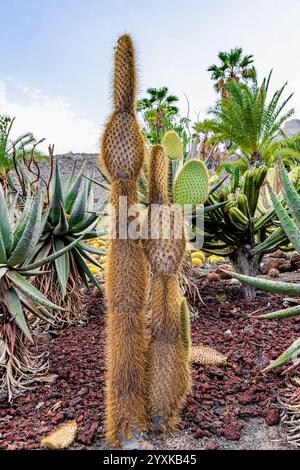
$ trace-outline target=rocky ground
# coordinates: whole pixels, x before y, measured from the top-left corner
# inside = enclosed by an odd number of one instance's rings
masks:
[[[228,356],[228,364],[224,368],[193,366],[193,388],[182,414],[182,421],[177,432],[162,439],[150,437],[153,447],[163,449],[287,449],[284,438],[279,432],[279,411],[276,404],[276,392],[285,385],[281,370],[262,375],[261,370],[300,335],[300,319],[288,319],[280,321],[262,322],[253,318],[253,313],[259,311],[266,312],[282,306],[282,297],[261,293],[253,303],[242,299],[242,288],[230,281],[222,281],[201,286],[202,302],[198,301],[194,304],[200,315],[192,324],[193,343],[212,346]],[[107,449],[104,439],[104,337],[105,320],[102,299],[89,297],[86,302],[90,317],[86,325],[66,328],[54,339],[49,336],[37,347],[38,352],[48,351],[50,365],[49,378],[53,383],[40,383],[33,389],[17,398],[12,404],[0,403],[0,449],[39,449],[42,437],[69,419],[76,419],[79,427],[74,449]]]
[[[55,160],[59,161],[59,166],[61,175],[63,182],[66,182],[72,171],[74,164],[75,164],[76,171],[77,173],[85,161],[86,168],[86,175],[90,174],[94,171],[95,180],[99,181],[103,181],[101,176],[98,170],[99,164],[99,154],[74,153],[70,153],[61,155],[55,155]],[[49,175],[50,167],[48,161],[43,163],[39,163],[39,168],[40,168],[42,177],[47,180]],[[95,198],[97,199],[103,192],[100,186],[94,185]]]

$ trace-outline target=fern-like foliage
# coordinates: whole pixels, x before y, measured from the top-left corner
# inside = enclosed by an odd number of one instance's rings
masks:
[[[235,153],[250,163],[257,161],[267,161],[274,150],[274,139],[279,136],[286,137],[285,133],[282,130],[282,126],[286,120],[292,116],[294,109],[290,109],[286,112],[283,111],[293,94],[289,95],[286,99],[282,100],[282,96],[287,85],[286,82],[281,88],[275,92],[270,100],[268,100],[268,92],[272,71],[264,81],[261,86],[254,85],[250,87],[237,81],[233,81],[227,84],[229,94],[227,98],[220,101],[218,105],[211,112],[214,116],[214,124],[213,129],[218,141],[231,143],[231,153]]]

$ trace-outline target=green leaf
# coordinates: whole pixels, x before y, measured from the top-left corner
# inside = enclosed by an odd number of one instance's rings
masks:
[[[86,183],[84,182],[79,193],[72,210],[69,221],[70,227],[74,227],[75,226],[84,219],[87,202],[87,190]]]
[[[45,258],[33,263],[26,266],[24,268],[22,267],[18,269],[21,272],[28,270],[32,270],[40,267],[49,263],[50,263],[60,256],[61,256],[69,251],[78,244],[79,241],[83,238],[84,234],[83,234],[78,238],[73,241],[73,242],[66,246],[61,250],[52,254]]]
[[[295,217],[296,223],[300,230],[300,198],[293,184],[290,179],[286,170],[283,163],[280,161],[279,165],[279,169],[281,181],[285,192],[285,198],[288,205],[292,212]]]
[[[96,254],[100,256],[105,254],[105,251],[95,248],[83,242],[82,242],[78,244],[78,248],[87,252],[90,253]],[[68,240],[73,240],[69,237],[67,237]]]
[[[13,244],[13,236],[12,229],[10,223],[9,217],[9,213],[3,190],[1,183],[0,185],[0,230],[2,237],[3,242],[6,250],[6,254],[9,255],[11,249]]]
[[[52,324],[55,322],[55,317],[48,312],[45,308],[41,306],[37,307],[30,299],[19,290],[17,288],[15,289],[18,295],[21,302],[25,307],[27,309],[34,315],[43,320]]]
[[[82,183],[82,175],[85,168],[85,164],[84,162],[80,171],[74,181],[70,186],[70,188],[68,191],[65,201],[65,205],[64,205],[66,213],[69,214],[71,213],[72,209],[77,198],[80,192],[80,190]]]
[[[17,293],[12,287],[11,289],[3,291],[3,297],[7,308],[12,317],[15,321],[17,325],[24,334],[32,343],[34,342],[31,335],[28,327],[26,321],[21,303]]]
[[[262,372],[266,372],[275,368],[283,366],[284,364],[292,359],[296,359],[297,355],[298,357],[300,353],[300,338],[299,338],[295,341],[294,341],[292,345],[288,348],[275,360],[271,362],[269,366],[262,371]]]
[[[84,260],[78,251],[75,248],[74,253],[74,255],[77,263],[81,269],[86,275],[91,282],[93,284],[100,289],[100,288],[99,284],[97,280],[91,272],[88,267]]]
[[[231,273],[233,277],[237,279],[241,282],[261,290],[268,292],[280,294],[284,295],[288,295],[297,297],[300,296],[300,284],[292,283],[286,283],[268,280],[269,279],[262,279],[258,277],[254,277],[241,274],[237,273]]]
[[[91,263],[100,268],[101,268],[101,266],[98,261],[83,249],[80,249],[79,245],[77,248],[77,250],[82,256],[84,258]]]
[[[284,243],[287,239],[285,232],[282,227],[279,227],[261,243],[256,246],[253,251],[256,254],[268,253],[276,251],[277,248]]]
[[[68,233],[69,229],[69,225],[64,208],[62,204],[60,204],[60,212],[59,221],[53,232],[54,235],[64,235]]]
[[[273,205],[277,216],[280,221],[283,228],[294,247],[294,249],[300,253],[300,231],[296,225],[293,221],[289,216],[287,212],[274,193],[270,185],[268,187]]]
[[[297,305],[290,308],[280,310],[270,313],[263,315],[259,315],[254,318],[258,318],[262,320],[268,320],[286,318],[293,317],[299,315],[300,315],[300,305]]]
[[[70,266],[69,251],[61,256],[55,259],[55,265],[59,283],[60,285],[62,296],[64,298],[66,294],[67,290],[67,286],[70,270]],[[54,241],[54,246],[55,252],[59,252],[59,251],[64,249],[65,245],[63,241],[60,239],[55,238]]]
[[[6,267],[0,267],[0,279],[5,275],[8,270],[8,268]]]
[[[99,215],[98,215],[91,214],[86,217],[86,216],[75,226],[73,226],[71,232],[74,233],[79,233],[86,229],[86,228],[90,226],[94,223],[98,221]]]
[[[43,191],[40,191],[34,200],[29,216],[28,222],[20,239],[17,245],[8,260],[8,266],[14,266],[23,262],[26,258],[31,256],[33,251],[35,248],[40,236],[40,231],[42,212],[43,201],[44,195]]]
[[[54,182],[52,191],[51,212],[51,218],[52,222],[54,225],[58,224],[60,215],[60,208],[62,204],[64,207],[64,200],[61,180],[58,162],[57,159],[55,165],[55,169]]]
[[[12,282],[14,286],[26,295],[30,299],[35,303],[55,310],[59,310],[63,311],[64,309],[58,306],[51,302],[38,290],[28,281],[20,274],[15,271],[8,271],[7,276]]]
[[[6,264],[7,260],[6,251],[1,231],[0,232],[0,262]]]

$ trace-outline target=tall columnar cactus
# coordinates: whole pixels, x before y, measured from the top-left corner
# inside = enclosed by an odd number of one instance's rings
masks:
[[[300,198],[295,186],[290,179],[286,170],[282,162],[279,162],[279,169],[280,179],[284,190],[283,197],[288,209],[285,209],[283,205],[273,191],[269,184],[268,187],[275,212],[286,234],[296,250],[300,255]],[[300,284],[278,282],[239,274],[233,276],[241,282],[254,288],[260,289],[269,292],[285,295],[292,297],[300,297]],[[281,366],[292,359],[297,360],[294,364],[300,365],[300,359],[296,359],[300,354],[300,338],[298,338],[282,355],[271,363],[266,370]],[[293,317],[300,314],[300,304],[292,307],[274,312],[261,315],[257,317],[265,320],[269,320]]]
[[[139,240],[121,239],[119,231],[120,225],[119,201],[121,196],[127,197],[128,207],[138,201],[137,179],[143,164],[145,153],[144,141],[135,114],[136,84],[135,53],[131,38],[124,34],[118,41],[115,51],[114,90],[114,110],[105,130],[102,143],[101,159],[110,178],[111,204],[116,214],[116,238],[111,240],[107,263],[106,284],[106,292],[108,312],[107,337],[107,391],[106,404],[107,438],[115,444],[133,439],[147,427],[147,417],[145,405],[145,354],[147,346],[147,337],[145,323],[145,309],[148,295],[149,273],[148,264]],[[128,216],[127,226],[131,223]]]
[[[178,273],[182,263],[186,247],[181,210],[176,212],[173,206],[169,205],[167,194],[167,167],[165,154],[162,146],[155,146],[151,149],[149,175],[149,199],[150,205],[147,218],[148,238],[144,240],[144,248],[152,271],[149,303],[151,336],[148,354],[148,393],[149,417],[155,429],[169,428],[175,425],[177,421],[177,414],[190,386],[189,360],[183,335],[181,308],[182,299],[180,293]]]

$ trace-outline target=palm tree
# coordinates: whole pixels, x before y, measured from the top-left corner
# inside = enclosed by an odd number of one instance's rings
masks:
[[[257,84],[250,87],[238,81],[234,81],[227,84],[229,95],[228,99],[222,100],[215,109],[211,111],[215,119],[212,127],[216,139],[220,142],[231,142],[230,153],[239,157],[247,166],[257,161],[265,161],[267,164],[270,159],[270,155],[274,150],[274,139],[280,136],[287,137],[282,129],[282,125],[294,113],[294,109],[290,109],[284,114],[283,110],[292,97],[292,94],[282,101],[280,101],[287,84],[286,83],[278,90],[273,95],[270,101],[268,101],[268,92],[272,70],[267,79],[264,79],[262,85],[258,87]]]
[[[137,106],[137,111],[142,113],[144,122],[146,127],[145,132],[151,144],[158,144],[166,131],[173,127],[172,124],[175,116],[178,115],[179,109],[173,104],[179,100],[175,95],[168,95],[168,87],[163,87],[159,88],[151,88],[147,89],[147,92],[150,96],[138,101]]]
[[[253,55],[242,56],[243,52],[242,48],[235,48],[227,52],[219,52],[218,57],[221,61],[220,65],[212,64],[207,70],[212,73],[210,78],[215,81],[215,89],[221,93],[222,98],[226,98],[228,94],[227,84],[233,81],[241,81],[245,83],[250,82],[256,82],[256,69],[251,65],[253,62]]]

